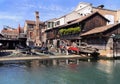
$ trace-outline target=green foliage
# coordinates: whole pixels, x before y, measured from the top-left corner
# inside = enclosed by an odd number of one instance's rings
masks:
[[[60,35],[64,35],[64,33],[65,29],[60,29],[59,32]]]
[[[81,29],[80,27],[76,27],[72,28],[62,29],[59,30],[59,32],[60,35],[65,35],[78,33],[82,30]]]

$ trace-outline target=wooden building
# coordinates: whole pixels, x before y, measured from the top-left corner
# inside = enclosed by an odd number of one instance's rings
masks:
[[[111,57],[113,56],[117,56],[119,55],[120,57],[120,52],[119,54],[120,50],[120,23],[116,23],[118,24],[113,24],[105,26],[99,27],[95,27],[97,28],[92,29],[89,31],[82,34],[81,33],[82,41],[83,41],[89,44],[90,45],[95,47],[99,49],[102,56],[103,55]]]
[[[56,42],[60,40],[68,40],[74,42],[75,42],[79,45],[81,41],[81,36],[80,36],[81,34],[86,32],[97,27],[103,26],[108,25],[106,24],[110,21],[109,20],[102,16],[100,13],[96,12],[89,15],[85,16],[84,16],[80,18],[76,19],[72,21],[69,21],[67,24],[63,25],[50,29],[46,30],[47,36],[47,40],[54,44],[53,40],[54,41],[55,40]],[[60,34],[61,29],[66,29],[66,32],[67,30],[71,31],[69,29],[73,28],[71,29],[73,29],[72,32],[68,33],[68,31],[65,35],[65,32],[64,34]],[[80,29],[76,32],[74,32],[76,27]]]
[[[51,40],[52,41],[56,40],[59,41],[64,40],[68,40],[73,42],[73,41],[77,43],[78,45],[82,42],[84,42],[93,47],[98,48],[101,55],[107,56],[109,57],[120,56],[120,27],[120,23],[113,24],[107,25],[109,21],[109,20],[102,16],[100,13],[96,12],[91,14],[75,20],[73,21],[67,22],[69,23],[61,26],[46,30],[47,36],[47,40]],[[80,28],[80,31],[75,33],[73,29],[72,31],[74,33],[68,33],[68,30],[67,29],[75,28],[78,27]],[[60,30],[64,31],[61,35]],[[67,31],[67,32],[65,31],[66,29]]]

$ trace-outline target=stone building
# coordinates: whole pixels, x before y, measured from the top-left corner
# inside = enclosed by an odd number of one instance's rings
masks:
[[[24,32],[27,36],[27,45],[32,46],[40,46],[41,44],[44,40],[41,39],[45,36],[41,34],[43,34],[42,31],[44,30],[45,26],[44,22],[40,21],[39,18],[39,12],[37,11],[36,10],[35,15],[36,20],[34,21],[30,20],[26,20],[25,23],[24,28]]]

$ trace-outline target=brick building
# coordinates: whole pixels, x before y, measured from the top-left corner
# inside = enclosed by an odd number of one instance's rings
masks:
[[[5,47],[3,48],[10,49],[15,49],[16,45],[19,45],[26,46],[26,35],[24,33],[23,27],[22,29],[19,24],[18,28],[14,29],[16,28],[13,28],[6,26],[2,29],[1,34],[1,35],[4,37],[0,38],[0,43]]]
[[[42,42],[42,36],[44,36],[42,32],[43,29],[44,31],[45,26],[44,22],[40,21],[39,18],[39,12],[37,11],[36,10],[35,15],[36,20],[34,21],[30,20],[26,20],[25,23],[24,28],[24,32],[27,36],[27,45],[32,46],[40,46]]]
[[[11,39],[15,39],[19,38],[21,33],[24,33],[23,28],[19,27],[21,26],[19,24],[18,28],[13,28],[6,26],[2,29],[1,34],[6,38]]]

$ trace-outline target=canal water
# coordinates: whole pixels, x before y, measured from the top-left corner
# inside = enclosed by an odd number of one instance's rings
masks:
[[[46,66],[42,65],[39,67],[29,67],[25,65],[12,64],[2,65],[0,67],[0,84],[120,84],[120,60],[114,61],[110,61],[100,60],[96,62],[91,62],[81,61],[78,65],[74,64],[64,65],[50,66]]]

